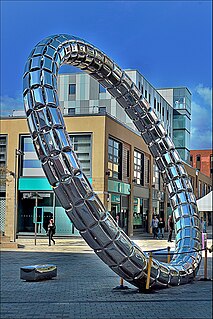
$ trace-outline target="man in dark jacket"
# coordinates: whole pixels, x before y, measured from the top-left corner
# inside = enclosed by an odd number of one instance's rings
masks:
[[[174,224],[172,215],[170,215],[168,219],[168,242],[172,242],[172,235],[174,228]]]

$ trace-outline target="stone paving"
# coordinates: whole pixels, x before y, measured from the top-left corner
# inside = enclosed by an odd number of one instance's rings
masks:
[[[15,250],[2,250],[1,255],[1,319],[94,319],[119,319],[160,318],[193,319],[212,318],[212,282],[199,280],[203,273],[203,262],[200,268],[197,279],[191,284],[156,291],[149,293],[139,293],[136,287],[124,282],[130,289],[122,291],[116,291],[112,289],[119,285],[119,277],[106,266],[94,253],[80,237],[63,239],[56,237],[56,245],[49,247],[47,238],[38,238],[36,247],[33,239],[18,239],[19,244],[23,247]],[[37,282],[27,282],[20,279],[20,270],[21,266],[50,263],[57,265],[58,275],[55,279]],[[164,240],[141,239],[136,241],[145,250],[167,247],[168,243]],[[212,276],[211,268],[212,264],[212,255],[208,253],[208,277]]]

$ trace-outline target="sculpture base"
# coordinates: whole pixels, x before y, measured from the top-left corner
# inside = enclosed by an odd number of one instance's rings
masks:
[[[20,279],[22,279],[28,281],[36,281],[52,279],[52,278],[57,276],[57,268],[55,265],[49,264],[45,264],[47,265],[37,265],[27,266],[21,267],[20,272]]]

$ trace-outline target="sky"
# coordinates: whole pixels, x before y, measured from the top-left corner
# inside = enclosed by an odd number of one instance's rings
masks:
[[[22,76],[25,63],[33,47],[44,38],[50,35],[64,33],[80,37],[93,44],[103,51],[123,69],[137,69],[155,88],[187,86],[192,94],[191,148],[192,149],[212,149],[212,33],[212,2],[207,0],[199,1],[69,1],[7,1],[1,0],[1,86],[0,99],[2,116],[8,116],[14,110],[23,110],[22,93]]]

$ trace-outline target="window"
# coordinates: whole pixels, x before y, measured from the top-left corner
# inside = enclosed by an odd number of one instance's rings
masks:
[[[127,177],[130,177],[130,151],[127,150]]]
[[[169,121],[169,111],[167,109],[167,121]]]
[[[20,163],[20,176],[34,176],[43,177],[44,175],[41,164],[37,157],[32,140],[32,138],[28,136],[21,136],[21,150],[24,154],[23,156],[19,157]]]
[[[156,110],[156,98],[154,98],[154,107]]]
[[[101,85],[99,83],[99,93],[106,93],[106,88],[105,88]]]
[[[162,115],[164,118],[164,106],[162,109]]]
[[[75,115],[75,108],[69,108],[68,111],[68,115]]]
[[[99,114],[106,114],[106,107],[99,107]]]
[[[73,148],[76,153],[81,165],[81,167],[83,171],[87,177],[92,177],[92,168],[91,170],[92,165],[91,160],[92,162],[92,151],[91,134],[80,134],[76,135],[74,134],[70,134],[70,136]]]
[[[138,85],[139,90],[141,90],[141,84],[139,80]]]
[[[7,136],[5,135],[0,135],[0,153],[1,151],[0,158],[0,187],[1,197],[6,197],[6,192],[5,194],[6,188],[6,175],[7,171],[6,164],[7,166],[6,162],[7,148]],[[3,209],[2,214],[4,211],[3,205],[1,208]]]
[[[196,167],[199,171],[201,168],[201,159],[200,155],[197,155],[196,158]]]
[[[21,176],[44,176],[40,161],[38,160],[36,155],[31,137],[27,136],[21,136],[21,149],[25,155],[20,157],[21,165],[21,170],[20,172]],[[91,134],[84,134],[74,135],[70,135],[70,136],[74,151],[75,151],[79,160],[81,164],[81,167],[84,173],[89,177],[91,177]]]
[[[143,86],[141,86],[141,91],[143,95]]]
[[[159,102],[157,102],[157,112],[159,112]]]
[[[69,84],[69,95],[77,94],[76,93],[76,84]]]
[[[193,168],[193,157],[194,156],[190,155],[190,164]]]
[[[144,186],[144,154],[140,152],[136,151],[134,151],[134,179],[137,185],[138,184]]]
[[[122,180],[122,144],[119,142],[111,138],[109,138],[108,143],[108,165],[109,177],[111,177],[117,179]]]
[[[151,95],[149,93],[149,100],[148,100],[150,104],[151,102]]]
[[[151,160],[147,159],[147,173],[146,177],[147,175],[146,183],[149,184],[150,178],[150,161]]]
[[[210,177],[212,177],[213,173],[213,155],[210,155]]]
[[[147,100],[147,90],[145,90],[145,97]]]

